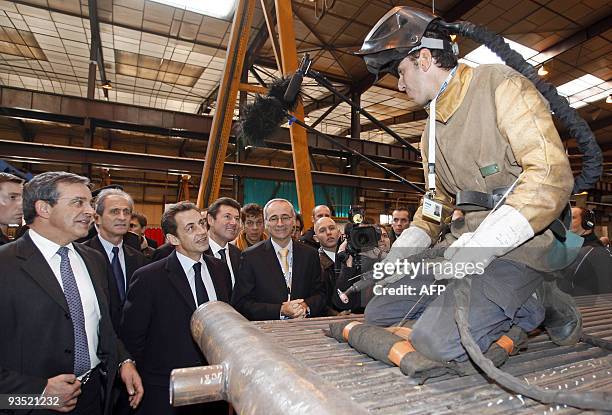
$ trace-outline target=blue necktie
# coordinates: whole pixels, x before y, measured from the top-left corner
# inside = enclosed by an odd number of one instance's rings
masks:
[[[83,308],[79,291],[74,274],[72,270],[68,254],[68,247],[60,247],[57,253],[61,258],[60,267],[60,271],[64,293],[68,305],[74,332],[74,375],[79,376],[88,371],[91,367],[86,330],[85,329],[85,321]]]
[[[126,290],[124,277],[123,273],[119,259],[119,248],[115,246],[112,249],[113,256],[111,264],[113,273],[117,286],[119,297],[122,304],[124,303]]]
[[[202,279],[201,270],[201,262],[196,262],[193,267],[195,274],[195,284],[197,303],[196,307],[204,303],[210,301],[208,296]]]

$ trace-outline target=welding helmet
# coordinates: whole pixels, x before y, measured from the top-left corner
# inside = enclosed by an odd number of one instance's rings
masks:
[[[376,24],[367,35],[360,50],[356,54],[364,58],[368,71],[377,76],[382,73],[391,73],[397,76],[397,66],[407,55],[422,48],[435,49],[445,49],[458,54],[456,44],[444,39],[431,38],[423,36],[431,22],[440,18],[431,13],[405,6],[397,6],[385,14]]]

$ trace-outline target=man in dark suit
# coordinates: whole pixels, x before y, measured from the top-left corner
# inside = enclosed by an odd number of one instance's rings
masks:
[[[23,213],[22,208],[22,196],[23,180],[12,174],[0,172],[0,245],[10,242],[7,234],[8,226],[12,224],[17,225],[21,225]]]
[[[109,300],[113,325],[118,332],[123,305],[125,301],[126,293],[133,274],[137,269],[145,265],[147,261],[143,254],[124,242],[124,235],[128,233],[133,206],[133,201],[130,195],[119,189],[103,189],[95,200],[95,212],[94,216],[98,234],[87,241],[86,245],[102,253],[111,271],[109,282]]]
[[[197,306],[208,301],[218,300],[229,302],[229,270],[221,261],[202,254],[208,247],[206,221],[195,204],[188,202],[180,202],[171,206],[163,213],[161,226],[168,240],[176,249],[166,258],[148,265],[136,271],[129,289],[121,326],[121,336],[127,348],[137,361],[147,392],[137,413],[145,415],[157,415],[209,413],[219,407],[218,403],[175,408],[169,405],[169,382],[171,369],[206,365],[205,358],[191,336],[190,319]]]
[[[295,211],[290,202],[284,199],[273,199],[264,206],[264,218],[270,238],[251,247],[242,253],[239,275],[232,296],[232,305],[247,318],[251,320],[266,320],[292,318],[299,318],[319,316],[324,313],[326,304],[326,288],[322,278],[319,257],[317,251],[303,244],[293,241],[291,237],[295,220]]]
[[[53,410],[78,414],[110,414],[111,403],[110,395],[117,371],[127,387],[131,406],[136,408],[143,394],[142,384],[134,364],[113,330],[106,295],[107,288],[106,265],[98,252],[72,242],[87,234],[92,217],[91,196],[87,178],[64,172],[49,172],[36,176],[24,187],[23,200],[24,218],[30,228],[24,236],[18,240],[0,247],[0,372],[0,394],[34,394],[60,397],[59,406]],[[51,410],[36,413],[56,413]],[[102,396],[102,385],[107,392]]]
[[[222,197],[213,202],[207,209],[207,219],[209,230],[209,240],[210,248],[214,257],[221,260],[226,263],[230,272],[231,280],[231,287],[235,286],[235,279],[238,274],[241,251],[235,245],[228,243],[235,239],[239,233],[240,215],[240,204],[233,199],[226,197]]]

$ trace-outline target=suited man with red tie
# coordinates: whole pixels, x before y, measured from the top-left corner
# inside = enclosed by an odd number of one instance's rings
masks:
[[[225,263],[202,253],[209,248],[206,221],[195,204],[188,202],[180,202],[168,207],[162,216],[161,225],[167,240],[176,248],[169,256],[137,270],[134,274],[127,295],[120,332],[122,340],[136,361],[147,391],[137,413],[145,415],[161,415],[213,413],[221,404],[215,403],[174,408],[169,404],[169,382],[172,369],[205,365],[205,358],[191,336],[190,319],[197,306],[208,301],[216,300],[229,302],[229,271]]]

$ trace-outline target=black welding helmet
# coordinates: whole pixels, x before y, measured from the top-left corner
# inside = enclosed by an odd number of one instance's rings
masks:
[[[371,30],[366,37],[361,48],[356,54],[363,57],[369,71],[378,77],[380,73],[388,72],[397,76],[397,64],[410,53],[422,48],[435,49],[447,49],[457,53],[455,44],[447,40],[424,37],[425,32],[431,22],[440,18],[431,13],[405,6],[396,6],[383,16]]]

